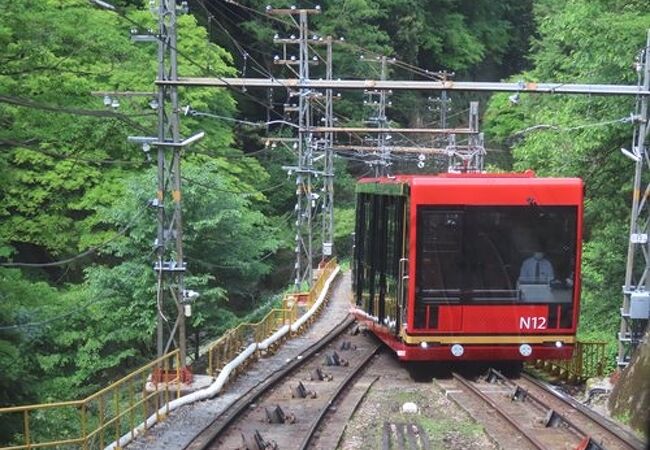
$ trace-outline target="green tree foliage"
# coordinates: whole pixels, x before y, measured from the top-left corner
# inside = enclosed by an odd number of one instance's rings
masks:
[[[627,119],[634,108],[633,100],[628,98],[569,96],[523,96],[517,106],[510,103],[507,95],[497,95],[491,101],[486,117],[490,138],[512,146],[515,170],[533,169],[541,176],[577,176],[583,178],[586,184],[585,240],[583,250],[583,281],[581,334],[588,336],[606,337],[613,340],[619,319],[618,309],[621,301],[620,287],[623,282],[633,166],[618,150],[630,146],[632,126]],[[593,1],[577,0],[562,2],[548,0],[537,2],[535,13],[539,36],[533,44],[531,58],[535,68],[514,78],[543,82],[636,84],[633,59],[644,46],[650,13],[646,3],[609,0]]]
[[[149,360],[155,349],[156,280],[152,268],[156,215],[147,203],[156,196],[155,167],[139,147],[127,142],[127,135],[156,135],[156,112],[148,105],[152,97],[119,97],[120,108],[104,107],[102,97],[90,94],[95,91],[155,91],[157,45],[132,43],[128,35],[134,25],[117,14],[92,7],[86,0],[15,1],[4,5],[0,23],[0,178],[0,221],[0,256],[3,262],[51,263],[70,258],[70,263],[19,269],[0,267],[0,391],[0,406],[81,397],[123,374],[125,369]],[[279,220],[264,193],[277,184],[257,160],[243,155],[228,122],[184,118],[181,133],[186,136],[199,128],[206,131],[206,138],[183,154],[183,185],[184,241],[188,260],[187,287],[201,291],[189,333],[214,333],[230,323],[259,291],[258,283],[273,268],[272,254],[280,247]],[[179,68],[181,75],[234,75],[231,57],[225,50],[208,42],[207,31],[190,15],[179,17]],[[180,90],[181,102],[199,110],[235,114],[235,99],[225,90],[205,89]],[[121,1],[130,20],[141,24],[140,31],[156,28],[155,18],[136,1]],[[2,423],[1,437],[10,436],[15,424]]]

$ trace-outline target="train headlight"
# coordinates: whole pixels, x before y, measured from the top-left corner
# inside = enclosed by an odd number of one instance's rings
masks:
[[[555,347],[559,349],[560,348],[562,348],[563,344],[561,341],[556,341],[555,343]]]
[[[424,342],[424,341],[420,343],[420,347],[423,349],[427,349],[428,347],[428,346],[427,342]]]
[[[459,357],[463,355],[464,353],[464,349],[462,345],[458,344],[454,344],[451,348],[451,352],[455,357]]]
[[[530,345],[526,344],[523,344],[519,346],[519,351],[522,356],[527,357],[531,355],[532,353],[532,348]]]

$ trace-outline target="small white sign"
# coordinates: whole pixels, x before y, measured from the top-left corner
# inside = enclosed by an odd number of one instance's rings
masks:
[[[644,233],[633,233],[632,235],[631,233],[630,241],[635,244],[646,244],[648,241],[648,235]]]

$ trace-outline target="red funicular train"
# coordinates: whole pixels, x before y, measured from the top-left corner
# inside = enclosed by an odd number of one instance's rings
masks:
[[[536,178],[532,172],[520,174],[447,174],[435,176],[402,176],[361,180],[357,186],[357,211],[353,271],[354,315],[395,351],[401,360],[517,360],[570,358],[573,351],[579,311],[581,246],[583,207],[583,182],[574,178]]]

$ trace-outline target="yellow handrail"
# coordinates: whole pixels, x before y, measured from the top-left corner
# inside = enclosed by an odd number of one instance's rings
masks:
[[[0,447],[0,450],[16,450],[66,446],[77,446],[85,450],[92,448],[102,449],[108,444],[129,433],[134,437],[137,425],[145,421],[150,415],[155,414],[158,421],[162,419],[161,408],[165,411],[164,415],[169,414],[169,403],[180,396],[180,351],[175,350],[143,366],[105,388],[81,400],[0,408],[0,422],[9,423],[12,415],[18,415],[17,423],[22,421],[22,433],[13,437],[14,444],[9,447]],[[288,294],[283,301],[284,307],[271,310],[258,323],[243,323],[225,333],[208,347],[209,374],[214,374],[235,357],[249,343],[261,341],[273,334],[280,326],[289,325],[296,321],[301,308],[311,308],[320,295],[326,282],[337,266],[336,259],[332,259],[321,269],[318,278],[308,293]],[[49,412],[67,418],[64,422],[68,429],[58,430],[59,434],[53,439],[39,430],[39,425],[48,423],[47,416]],[[147,378],[153,370],[162,368],[167,373],[172,373],[175,377],[157,385]],[[172,393],[172,383],[176,389]]]
[[[582,382],[589,378],[599,376],[603,376],[607,361],[605,351],[607,343],[602,341],[579,341],[576,344],[572,358],[565,360],[541,360],[536,362],[536,367],[553,374],[569,381],[578,382]]]
[[[290,325],[297,320],[301,308],[305,310],[311,308],[320,295],[327,280],[337,266],[337,262],[335,257],[326,263],[320,271],[318,277],[309,292],[287,294],[283,300],[283,308],[272,309],[263,319],[256,323],[243,323],[225,333],[208,347],[208,367],[207,371],[209,375],[216,375],[226,364],[232,360],[246,347],[253,342],[259,342],[270,336],[279,328],[285,325]]]
[[[118,439],[127,432],[135,433],[136,424],[144,421],[148,416],[162,407],[167,406],[172,399],[170,384],[180,379],[180,366],[179,351],[175,350],[149,363],[103,389],[81,400],[59,402],[0,408],[0,422],[9,423],[13,415],[22,415],[22,433],[14,438],[16,445],[0,448],[4,450],[43,448],[70,445],[78,446],[83,449],[96,448],[104,448],[106,444]],[[47,422],[48,413],[70,417],[65,423],[67,429],[57,430],[59,434],[56,438],[42,436],[39,425]],[[144,389],[138,393],[147,383],[152,369],[161,367],[166,371],[175,366],[175,377],[166,383],[154,384],[149,383],[149,389]],[[175,383],[176,387],[175,398],[180,397],[180,383]]]

